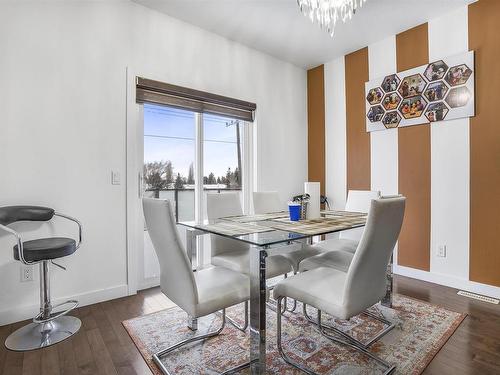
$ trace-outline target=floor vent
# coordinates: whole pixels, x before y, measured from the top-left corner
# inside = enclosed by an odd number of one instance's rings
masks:
[[[498,299],[493,298],[477,294],[465,291],[458,291],[457,293],[458,295],[470,298],[489,303],[494,304],[499,304],[500,302],[500,300]]]

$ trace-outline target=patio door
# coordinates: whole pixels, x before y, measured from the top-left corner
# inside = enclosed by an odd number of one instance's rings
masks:
[[[139,193],[132,204],[138,218],[135,230],[132,224],[128,226],[129,235],[135,236],[135,265],[129,261],[129,272],[136,272],[136,290],[148,288],[159,284],[159,267],[155,252],[144,223],[140,201],[142,197],[171,200],[177,221],[201,221],[206,219],[206,194],[213,193],[239,192],[244,212],[249,211],[253,172],[252,163],[253,157],[252,124],[237,119],[201,113],[150,103],[134,104],[138,107],[136,118],[139,130],[134,132],[136,139],[136,176],[138,176]],[[203,264],[210,263],[210,241],[200,238],[198,244],[198,263]],[[184,227],[178,227],[183,242],[185,238]]]

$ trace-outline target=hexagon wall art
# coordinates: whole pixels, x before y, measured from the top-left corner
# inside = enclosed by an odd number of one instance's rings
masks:
[[[427,126],[431,123],[475,116],[475,77],[474,50],[457,55],[441,58],[427,64],[411,68],[407,70],[398,72],[390,72],[365,82],[365,126],[367,132],[380,131],[418,125]]]
[[[463,86],[462,87],[452,88],[449,93],[445,100],[448,105],[452,108],[462,107],[466,105],[469,101],[472,95],[471,94],[467,87]]]
[[[416,118],[421,116],[427,104],[426,100],[421,96],[416,96],[403,100],[399,108],[399,112],[402,114],[405,119],[409,119]]]
[[[381,85],[382,89],[387,93],[389,92],[396,91],[398,86],[399,86],[400,81],[399,77],[395,74],[394,74],[384,77],[384,78]]]
[[[382,102],[383,108],[387,111],[396,110],[401,100],[400,96],[395,92],[392,93],[388,94],[386,94]]]
[[[406,98],[414,96],[421,95],[424,91],[426,85],[426,81],[424,79],[421,74],[414,74],[403,78],[403,79],[399,87],[398,91],[403,98]]]
[[[378,87],[370,90],[369,91],[366,97],[366,99],[370,105],[373,105],[378,104],[381,102],[383,94],[383,91],[379,88]]]
[[[448,90],[448,86],[442,81],[438,81],[429,84],[426,89],[424,95],[429,102],[435,102],[433,101],[443,100]]]
[[[401,120],[402,119],[400,114],[396,111],[391,111],[393,112],[387,112],[383,118],[382,121],[386,129],[394,128],[398,127],[399,124]]]
[[[428,65],[424,73],[425,78],[430,82],[441,79],[444,77],[448,69],[448,66],[443,60],[439,60]]]
[[[369,111],[368,110],[367,118],[368,118],[370,122],[377,122],[381,121],[385,111],[384,110],[381,105],[378,105],[371,107]]]
[[[451,86],[456,86],[465,84],[471,75],[473,71],[465,64],[461,64],[457,66],[451,67],[447,74],[445,79],[447,83]]]
[[[430,104],[425,112],[425,116],[429,121],[430,122],[440,121],[444,120],[449,111],[449,110],[445,103],[443,102],[436,102],[438,103],[434,103]]]

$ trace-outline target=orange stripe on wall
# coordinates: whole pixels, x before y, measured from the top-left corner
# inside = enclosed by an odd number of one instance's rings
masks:
[[[429,271],[430,267],[431,190],[431,168],[430,127],[428,123],[416,126],[403,127],[398,129],[398,174],[399,192],[407,197],[405,215],[398,246],[398,265]],[[397,60],[397,72],[413,68],[428,63],[428,27],[427,23],[401,33],[396,36]]]
[[[369,79],[368,48],[364,48],[345,56],[345,84],[346,106],[346,131],[347,153],[347,190],[370,190],[371,186],[370,175],[370,135],[366,132],[365,107],[365,84]]]
[[[307,98],[308,120],[308,181],[320,182],[321,186],[321,194],[325,195],[325,108],[324,85],[324,66],[322,65],[307,71]]]
[[[499,239],[500,229],[500,124],[498,108],[498,90],[500,86],[500,77],[498,73],[500,61],[500,33],[498,27],[498,21],[500,17],[500,0],[481,0],[469,6],[469,48],[475,51],[475,90],[476,116],[470,119],[470,276],[470,280],[491,285],[500,286],[500,243]]]

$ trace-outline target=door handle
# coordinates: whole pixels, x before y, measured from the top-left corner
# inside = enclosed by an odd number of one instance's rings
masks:
[[[138,175],[138,196],[141,200],[143,191],[142,192],[143,186],[143,177],[141,172],[139,172]]]

